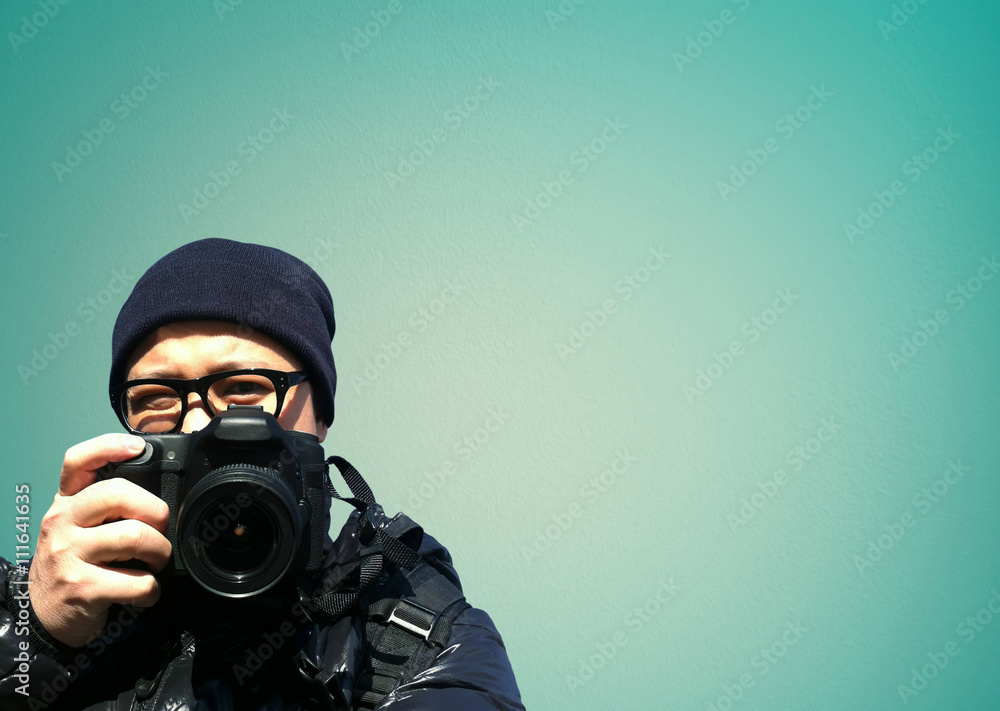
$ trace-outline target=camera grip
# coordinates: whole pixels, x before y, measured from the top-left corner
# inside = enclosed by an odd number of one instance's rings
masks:
[[[104,480],[114,477],[119,467],[126,465],[130,466],[141,465],[145,465],[151,461],[153,453],[153,445],[147,441],[144,450],[140,454],[135,457],[118,462],[109,462],[95,471],[98,480]]]
[[[144,572],[150,572],[148,564],[143,561],[133,558],[126,561],[115,561],[107,564],[110,568],[140,570]]]

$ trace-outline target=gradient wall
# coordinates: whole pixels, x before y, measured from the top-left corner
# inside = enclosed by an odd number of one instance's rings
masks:
[[[0,553],[14,555],[14,485],[31,484],[32,538],[56,488],[63,452],[74,443],[119,428],[105,397],[111,328],[129,287],[156,258],[187,241],[213,236],[267,243],[306,258],[331,286],[337,311],[338,408],[328,447],[358,465],[388,509],[407,511],[453,552],[470,601],[490,611],[504,636],[529,709],[995,709],[1000,707],[1000,560],[998,412],[997,67],[999,10],[992,3],[931,0],[794,4],[739,0],[658,3],[597,0],[472,3],[367,0],[354,3],[201,2],[153,5],[9,2],[0,10],[3,117],[0,229],[4,465],[0,469]]]

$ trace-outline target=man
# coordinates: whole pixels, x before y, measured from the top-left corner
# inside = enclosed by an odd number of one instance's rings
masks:
[[[377,707],[397,711],[413,709],[523,709],[503,643],[489,616],[459,600],[448,608],[459,611],[444,639],[417,639],[421,661],[395,648],[396,656],[372,644],[379,634],[423,632],[419,624],[365,617],[391,595],[390,582],[406,572],[388,559],[408,554],[398,545],[374,552],[371,540],[391,542],[390,531],[402,531],[419,546],[422,575],[437,589],[457,590],[458,580],[447,551],[429,536],[412,538],[417,528],[402,515],[390,522],[373,502],[351,515],[335,541],[325,534],[320,574],[291,573],[265,593],[237,599],[212,593],[183,576],[158,576],[174,553],[167,525],[172,513],[162,497],[122,477],[102,475],[102,466],[135,458],[147,449],[142,434],[188,434],[202,431],[231,405],[258,406],[285,430],[306,434],[323,443],[333,419],[336,375],[330,344],[336,329],[330,293],[318,275],[301,260],[273,248],[218,239],[193,242],[163,257],[139,280],[117,319],[113,336],[111,378],[112,404],[129,434],[105,434],[67,450],[55,499],[42,521],[35,552],[28,572],[0,559],[0,707],[91,709],[272,709]],[[227,528],[230,537],[248,535],[242,523]],[[327,498],[322,524],[327,532],[332,519]],[[371,559],[386,563],[372,574]]]

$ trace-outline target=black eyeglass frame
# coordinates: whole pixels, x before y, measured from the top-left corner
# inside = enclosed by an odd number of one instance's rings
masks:
[[[170,431],[155,434],[173,434],[178,432],[182,426],[188,409],[188,395],[193,392],[197,394],[212,417],[218,414],[212,407],[209,396],[209,390],[214,383],[225,378],[240,375],[257,375],[267,377],[274,385],[276,398],[274,418],[280,415],[287,392],[292,387],[308,379],[308,373],[304,371],[283,371],[259,368],[250,368],[224,371],[207,375],[196,379],[149,378],[130,380],[109,388],[109,394],[112,406],[122,425],[131,433],[140,435],[149,433],[134,429],[128,422],[124,400],[126,391],[133,386],[144,385],[161,385],[172,388],[181,396],[181,408],[176,425]]]

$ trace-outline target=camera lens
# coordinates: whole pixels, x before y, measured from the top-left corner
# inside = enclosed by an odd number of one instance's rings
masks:
[[[220,502],[218,506],[207,514],[210,522],[221,524],[218,537],[203,548],[207,561],[217,569],[238,574],[248,574],[262,567],[276,550],[277,534],[278,527],[271,510],[254,502],[243,507],[234,495]],[[228,512],[239,511],[234,517]]]
[[[285,575],[294,560],[303,528],[296,500],[287,482],[275,470],[249,465],[230,465],[213,470],[198,481],[185,498],[178,513],[177,534],[183,564],[194,580],[211,592],[233,598],[255,595],[270,589]]]

